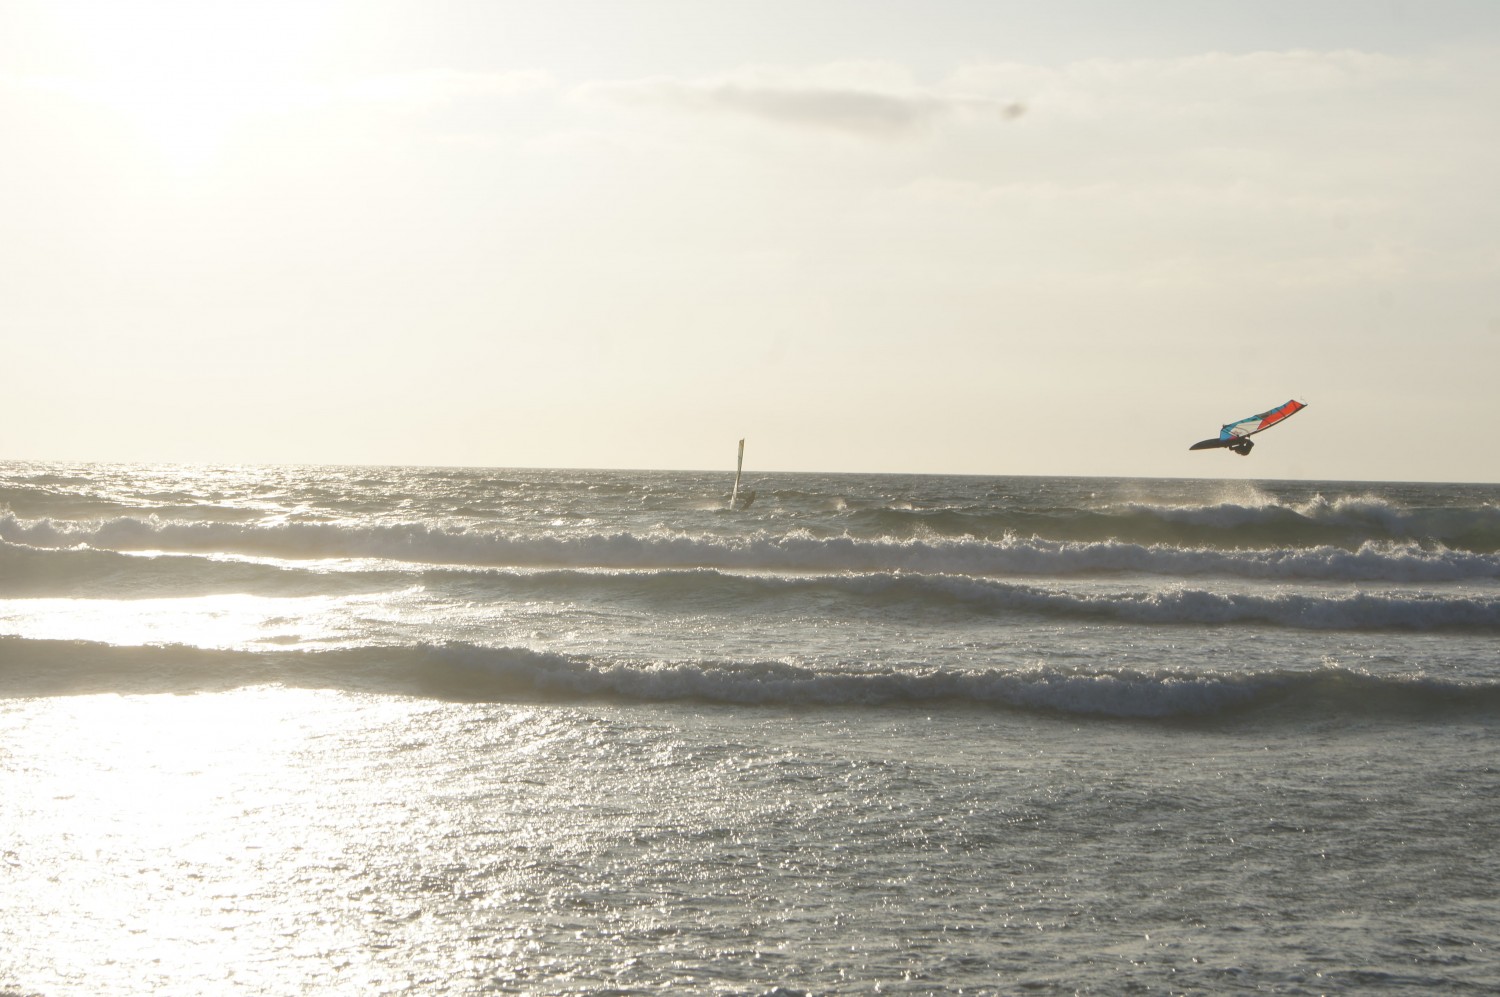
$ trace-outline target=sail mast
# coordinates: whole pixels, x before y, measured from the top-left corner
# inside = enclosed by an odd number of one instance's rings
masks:
[[[733,488],[730,503],[731,508],[736,506],[741,477],[743,461],[744,447],[745,441],[742,437],[739,442],[737,465]]]

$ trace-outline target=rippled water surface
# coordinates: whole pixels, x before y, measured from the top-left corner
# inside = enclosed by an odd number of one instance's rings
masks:
[[[765,993],[1488,992],[1500,987],[1497,725],[1500,714],[1500,489],[1493,486],[806,475],[762,475],[748,511],[726,509],[722,474],[401,468],[188,468],[0,463],[0,993]]]

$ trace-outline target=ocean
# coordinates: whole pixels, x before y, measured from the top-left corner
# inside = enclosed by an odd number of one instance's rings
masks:
[[[748,475],[752,506],[728,509],[729,473],[380,467],[201,467],[7,461],[0,473],[0,994],[534,994],[538,995],[1500,993],[1500,485],[778,473]]]

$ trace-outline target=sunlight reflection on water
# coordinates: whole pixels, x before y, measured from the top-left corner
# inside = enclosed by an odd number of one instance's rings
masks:
[[[358,759],[330,757],[347,746],[349,720],[357,711],[364,722],[396,722],[420,704],[396,699],[360,702],[328,692],[261,687],[219,694],[61,697],[7,706],[10,834],[16,863],[5,878],[4,921],[47,919],[46,958],[58,985],[120,991],[201,985],[245,975],[293,993],[312,965],[335,968],[365,944],[358,922],[339,909],[338,893],[296,888],[315,871],[347,867],[350,839],[339,825],[382,802],[381,785],[362,779]],[[119,973],[113,984],[97,974]]]
[[[85,599],[51,598],[0,599],[0,632],[38,640],[81,640],[120,646],[177,644],[196,647],[226,649],[313,642],[323,648],[365,642],[383,626],[396,627],[422,617],[419,590],[376,595],[279,597],[233,594],[175,598],[121,599]]]

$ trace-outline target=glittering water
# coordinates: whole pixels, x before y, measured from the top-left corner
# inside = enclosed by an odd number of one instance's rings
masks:
[[[725,475],[397,468],[188,468],[10,463],[0,475],[0,993],[729,993],[1490,992],[1500,986],[1496,728],[1500,715],[1500,486],[762,475],[749,511],[725,509]]]

